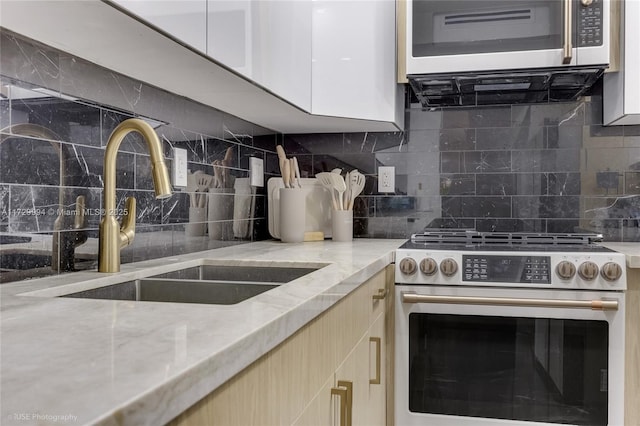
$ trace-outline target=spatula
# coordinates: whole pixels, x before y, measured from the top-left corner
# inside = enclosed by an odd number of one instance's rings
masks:
[[[349,175],[350,183],[350,199],[349,204],[346,208],[350,210],[353,209],[354,202],[355,198],[361,194],[364,188],[366,181],[365,176],[357,170],[353,170]]]

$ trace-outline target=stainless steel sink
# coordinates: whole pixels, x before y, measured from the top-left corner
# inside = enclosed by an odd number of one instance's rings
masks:
[[[311,264],[307,263],[298,265],[291,263],[276,265],[267,261],[261,264],[236,262],[221,264],[215,261],[206,261],[199,265],[178,269],[169,272],[80,291],[57,292],[54,296],[61,297],[118,300],[188,303],[232,305],[241,302],[322,268],[327,264]],[[38,295],[38,291],[29,295]],[[42,290],[50,294],[50,290]]]
[[[119,300],[185,303],[213,304],[232,305],[255,296],[278,286],[279,285],[259,282],[225,281],[181,280],[154,278],[144,278],[60,296],[62,297]]]
[[[199,266],[181,269],[167,273],[151,276],[150,278],[185,279],[194,280],[246,281],[267,283],[285,283],[294,280],[317,270],[319,268],[297,267],[265,266],[237,266],[201,265]]]

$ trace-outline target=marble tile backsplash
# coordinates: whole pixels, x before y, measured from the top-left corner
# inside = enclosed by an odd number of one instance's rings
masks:
[[[284,135],[286,151],[297,153],[305,175],[340,167],[349,170],[356,168],[367,175],[367,188],[356,206],[356,235],[363,237],[404,238],[428,228],[471,228],[483,231],[570,232],[594,231],[603,233],[610,241],[640,241],[640,126],[602,127],[601,87],[596,87],[590,95],[575,102],[532,105],[520,105],[424,110],[413,104],[406,110],[407,129],[404,133],[372,134]],[[396,166],[396,190],[394,194],[377,193],[377,166]]]
[[[229,148],[233,155],[228,170],[233,179],[248,178],[250,157],[257,157],[269,162],[275,155],[276,136],[270,131],[219,111],[169,93],[2,30],[0,42],[0,138],[0,233],[31,235],[34,241],[46,241],[60,226],[55,224],[60,212],[74,217],[78,207],[76,201],[79,196],[85,197],[83,230],[90,239],[75,250],[78,257],[97,259],[97,238],[103,200],[103,166],[105,147],[114,128],[125,119],[136,117],[144,118],[152,125],[162,142],[167,166],[172,169],[172,148],[187,149],[188,167],[192,172],[199,170],[213,176],[212,160],[221,160]],[[204,237],[185,238],[185,226],[189,221],[189,195],[184,188],[174,188],[174,194],[166,200],[155,200],[150,159],[146,144],[138,133],[130,133],[121,144],[117,159],[117,208],[123,208],[125,197],[134,196],[137,201],[136,224],[137,240],[122,251],[122,262],[126,262],[212,248],[268,238],[264,189],[256,190],[254,214],[223,219],[227,227],[245,221],[250,231],[234,234],[219,241]],[[61,234],[75,232],[73,219],[65,222]],[[2,257],[2,269],[14,269],[8,257]],[[41,243],[38,253],[47,254],[46,243]]]
[[[172,167],[172,148],[186,148],[189,168],[213,175],[212,160],[221,159],[230,147],[234,157],[229,171],[235,179],[248,177],[250,156],[264,159],[265,179],[280,175],[275,144],[283,144],[289,156],[297,156],[303,178],[336,168],[359,170],[367,176],[365,190],[354,206],[356,237],[403,238],[427,228],[456,227],[491,231],[572,232],[584,230],[602,232],[611,241],[640,241],[640,126],[603,127],[600,87],[579,101],[566,103],[424,110],[407,101],[405,132],[389,133],[280,134],[111,71],[2,30],[0,42],[0,130],[0,233],[33,236],[34,240],[54,234],[57,208],[74,213],[78,196],[85,197],[86,221],[82,226],[91,240],[75,251],[86,259],[97,258],[96,239],[102,203],[104,150],[112,130],[127,117],[143,117],[153,124],[162,141],[167,165]],[[123,207],[125,196],[137,197],[137,242],[122,251],[123,263],[268,238],[266,190],[258,188],[249,234],[221,241],[185,237],[190,195],[181,188],[168,200],[155,200],[146,145],[137,134],[129,134],[122,143],[117,162],[117,207]],[[395,193],[383,195],[377,191],[377,168],[383,165],[396,167]],[[45,136],[19,134],[15,126],[27,123],[47,131]],[[61,232],[74,232],[72,220]]]

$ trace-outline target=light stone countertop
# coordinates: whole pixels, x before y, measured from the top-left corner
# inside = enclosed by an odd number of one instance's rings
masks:
[[[627,267],[630,268],[640,268],[640,242],[603,242],[602,245],[615,251],[625,254]]]
[[[394,252],[405,240],[356,239],[353,243],[338,243],[330,241],[289,244],[271,241],[253,243],[123,265],[119,274],[104,274],[88,271],[0,285],[1,403],[0,425],[82,425],[86,424],[157,425],[167,422],[242,370],[393,261]],[[202,263],[202,259],[241,265],[259,262],[279,263],[328,264],[324,268],[235,305],[212,305],[80,299],[51,297],[63,293],[60,286],[69,285],[78,290],[144,277]]]

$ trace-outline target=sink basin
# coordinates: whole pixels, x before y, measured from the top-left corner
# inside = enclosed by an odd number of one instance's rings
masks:
[[[77,283],[68,288],[64,286],[27,293],[31,296],[40,296],[93,299],[210,304],[229,305],[236,304],[327,266],[327,264],[305,263],[296,264],[292,262],[276,264],[272,262],[244,262],[232,261],[223,263],[215,260],[204,260],[199,265],[180,268],[177,264],[175,270],[165,273],[146,276],[140,278],[93,288],[83,286],[86,290],[79,290]]]
[[[278,285],[258,282],[183,280],[160,279],[154,278],[144,278],[60,296],[62,297],[119,300],[185,303],[214,304],[230,305],[235,304],[277,287]]]
[[[317,270],[319,268],[288,267],[268,266],[235,266],[201,265],[199,266],[181,269],[167,273],[152,276],[151,278],[184,279],[195,280],[245,281],[257,282],[284,283],[294,280]]]

